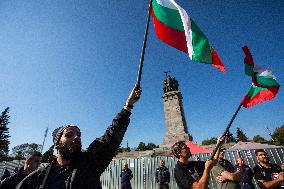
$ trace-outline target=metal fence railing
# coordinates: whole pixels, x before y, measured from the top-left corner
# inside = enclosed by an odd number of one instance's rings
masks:
[[[129,167],[132,171],[134,176],[132,180],[131,179],[132,188],[137,189],[156,189],[157,187],[155,177],[155,173],[156,169],[159,165],[159,161],[162,159],[164,160],[166,165],[169,169],[171,175],[170,186],[171,189],[178,189],[175,181],[173,176],[173,172],[177,159],[173,157],[157,156],[159,157],[143,157],[139,158],[119,159],[115,159],[111,162],[107,168],[101,176],[102,189],[120,189],[120,174],[124,164],[128,163]],[[252,168],[257,164],[257,161],[253,150],[241,150],[243,151],[225,152],[225,158],[230,161],[234,166],[236,163],[236,158],[241,154],[244,159],[245,163]],[[282,148],[265,149],[268,154],[270,158],[270,162],[273,163],[280,164],[284,162],[284,147]],[[12,173],[15,167],[19,167],[23,165],[24,161],[15,160],[8,162],[0,162],[0,174],[1,176],[5,167]],[[211,189],[216,189],[216,183],[212,175],[210,176],[209,187]],[[201,160],[209,159],[211,154],[198,154]],[[257,189],[259,188],[254,179],[254,183]],[[192,159],[193,157],[197,155],[193,155]],[[46,166],[42,164],[41,166]]]

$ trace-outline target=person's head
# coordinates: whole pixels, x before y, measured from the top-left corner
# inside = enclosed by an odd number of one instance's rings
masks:
[[[224,157],[225,152],[226,148],[221,148],[220,151],[218,158],[219,159],[223,159]]]
[[[240,166],[244,165],[244,161],[243,158],[240,157],[236,159],[237,164]]]
[[[128,169],[128,164],[126,162],[124,165],[124,169]]]
[[[35,171],[40,165],[42,157],[42,154],[39,152],[34,152],[26,158],[24,166],[24,170],[30,173],[31,172]]]
[[[160,167],[164,167],[165,165],[165,164],[164,160],[160,160]]]
[[[261,163],[262,163],[266,164],[269,163],[269,158],[267,154],[264,150],[265,149],[257,149],[255,152],[256,158],[257,156],[257,160]]]
[[[77,153],[81,151],[81,134],[80,130],[77,126],[73,125],[65,125],[54,130],[53,133],[53,142],[57,149],[59,154],[61,155],[63,159],[68,160],[72,159]]]
[[[176,142],[172,147],[172,153],[176,158],[181,159],[179,158],[187,159],[192,156],[191,155],[191,154],[190,150],[186,144],[185,141],[178,141],[180,142]]]

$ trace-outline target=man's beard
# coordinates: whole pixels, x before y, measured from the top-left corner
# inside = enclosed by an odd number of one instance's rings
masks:
[[[80,149],[75,149],[71,147],[68,147],[62,144],[61,143],[58,147],[58,150],[61,155],[63,160],[71,160],[71,161],[76,159],[76,158],[81,151],[81,147]]]

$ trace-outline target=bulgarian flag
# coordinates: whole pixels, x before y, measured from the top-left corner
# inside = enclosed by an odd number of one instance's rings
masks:
[[[191,60],[194,61],[207,64],[210,64],[225,73],[225,68],[218,55],[212,47],[209,42],[207,38],[204,34],[195,23],[188,15],[185,10],[181,7],[173,0],[152,0],[151,8],[151,12],[154,22],[154,27],[157,35],[159,39],[171,46],[175,48],[188,54]]]
[[[276,81],[276,77],[273,75],[272,70],[264,68],[259,67],[255,65],[251,54],[247,46],[242,47],[242,48],[246,56],[244,60],[245,68],[245,72],[247,75],[252,77],[252,85],[249,90],[246,96],[242,99],[242,104],[245,108],[249,108],[259,103],[273,99],[276,95],[278,91],[280,86]]]

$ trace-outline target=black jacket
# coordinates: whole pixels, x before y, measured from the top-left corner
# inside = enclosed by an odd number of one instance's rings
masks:
[[[28,175],[23,174],[23,169],[25,168],[21,167],[18,171],[9,177],[8,177],[2,181],[0,185],[0,189],[13,189]]]
[[[168,184],[170,181],[170,175],[169,171],[167,167],[160,167],[156,169],[156,182],[159,183],[163,184],[167,182]]]
[[[121,183],[130,183],[130,181],[133,177],[133,174],[131,170],[130,169],[124,170],[126,169],[123,169],[120,175],[121,179]]]
[[[110,127],[108,127],[104,135],[91,143],[86,152],[81,152],[77,157],[75,163],[71,167],[70,173],[65,181],[66,185],[66,189],[101,189],[100,176],[104,171],[112,160],[122,140],[127,128],[130,121],[129,116],[130,118],[131,113],[123,108],[119,114],[114,118]],[[17,187],[17,189],[47,189],[49,186],[51,177],[54,172],[55,161],[48,166],[32,173],[21,182]]]

